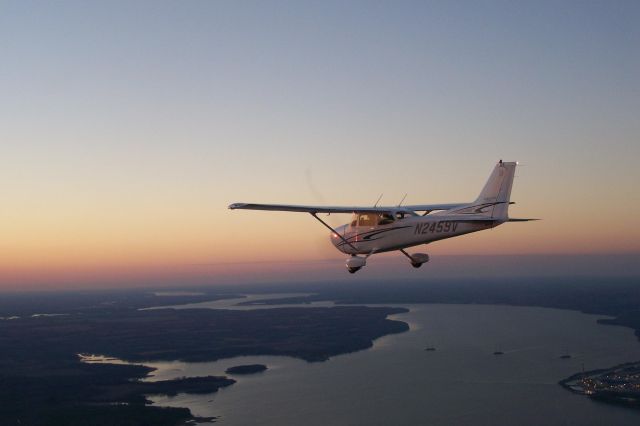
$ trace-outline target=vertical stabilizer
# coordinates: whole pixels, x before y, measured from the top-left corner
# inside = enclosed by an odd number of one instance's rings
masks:
[[[474,203],[475,206],[486,205],[480,209],[483,213],[487,214],[496,219],[508,220],[508,210],[512,186],[517,162],[504,162],[500,160],[493,170],[489,178],[477,199]]]

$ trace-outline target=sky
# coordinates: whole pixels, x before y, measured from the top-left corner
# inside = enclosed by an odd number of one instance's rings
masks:
[[[371,205],[383,194],[381,204],[397,204],[406,193],[406,204],[473,201],[498,159],[521,161],[512,193],[511,217],[542,217],[540,222],[506,224],[496,229],[429,245],[431,260],[486,256],[497,271],[506,257],[516,255],[533,273],[546,265],[540,259],[566,259],[564,273],[594,274],[616,257],[627,259],[612,271],[627,275],[640,261],[640,166],[640,3],[636,1],[198,1],[182,2],[146,1],[0,1],[0,290],[166,283],[215,282],[233,279],[322,279],[344,274],[343,256],[329,244],[326,230],[307,215],[227,210],[231,202],[349,205]],[[380,255],[379,265],[390,265],[361,271],[362,279],[383,275],[393,276],[406,261],[395,253]],[[464,265],[470,275],[480,270],[475,260]],[[347,221],[349,217],[328,217],[333,226]],[[428,276],[431,263],[418,271]]]

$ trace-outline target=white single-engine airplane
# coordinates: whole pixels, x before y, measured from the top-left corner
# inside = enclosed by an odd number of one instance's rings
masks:
[[[376,253],[392,251],[399,251],[409,258],[411,265],[416,268],[429,261],[429,255],[422,253],[408,254],[406,248],[496,227],[506,222],[528,221],[537,219],[509,219],[508,214],[512,184],[517,163],[500,161],[493,170],[488,180],[477,199],[470,203],[415,205],[388,207],[335,207],[269,204],[235,203],[229,205],[229,209],[240,209],[297,212],[309,213],[331,231],[331,241],[338,250],[350,256],[346,262],[348,272],[354,273],[366,265],[367,258]],[[318,217],[318,213],[352,213],[353,217],[351,222],[334,229]]]

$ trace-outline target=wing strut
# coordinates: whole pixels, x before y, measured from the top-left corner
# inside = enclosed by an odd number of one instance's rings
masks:
[[[409,258],[409,260],[413,262],[414,260],[412,256],[403,249],[399,249],[400,252]]]
[[[357,250],[354,246],[335,230],[325,222],[317,216],[317,214],[313,212],[310,212],[311,215],[320,222],[331,231],[340,238],[341,238],[344,243],[350,246],[353,250],[357,252]]]

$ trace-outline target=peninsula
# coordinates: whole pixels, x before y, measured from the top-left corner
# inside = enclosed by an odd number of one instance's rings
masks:
[[[569,391],[587,396],[591,398],[607,402],[625,405],[633,408],[640,409],[640,362],[633,362],[619,365],[606,369],[602,369],[578,373],[560,381],[559,384]]]

